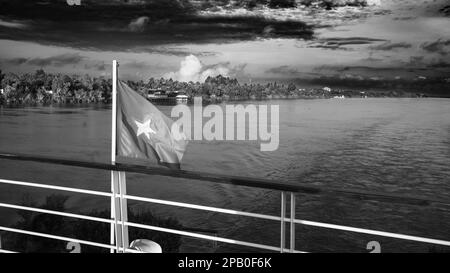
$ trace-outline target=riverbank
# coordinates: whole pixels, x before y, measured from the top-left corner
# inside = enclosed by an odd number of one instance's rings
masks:
[[[190,101],[195,97],[202,97],[204,102],[215,103],[230,101],[255,100],[288,99],[319,99],[342,98],[401,97],[442,97],[441,95],[428,92],[421,92],[421,86],[429,84],[423,80],[419,82],[410,82],[417,88],[406,89],[412,92],[406,92],[403,88],[387,85],[385,89],[381,88],[371,90],[370,88],[333,88],[325,86],[321,87],[316,82],[315,87],[300,88],[292,82],[288,84],[275,82],[265,83],[240,84],[238,80],[220,76],[214,77],[208,77],[204,83],[196,82],[180,82],[169,79],[157,79],[151,78],[147,83],[128,81],[128,85],[145,97],[154,93],[175,94],[186,94]],[[0,105],[41,105],[62,104],[71,105],[105,103],[111,103],[111,80],[104,77],[95,78],[88,75],[81,76],[75,75],[71,76],[59,74],[51,74],[39,69],[33,74],[18,75],[11,73],[4,74],[0,73]],[[444,85],[441,90],[446,90]]]

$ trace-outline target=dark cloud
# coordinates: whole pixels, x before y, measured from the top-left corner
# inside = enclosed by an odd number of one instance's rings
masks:
[[[411,16],[405,16],[401,17],[394,17],[393,20],[402,21],[412,20],[416,18],[417,17]]]
[[[330,38],[322,39],[322,41],[328,44],[333,45],[343,46],[348,45],[352,45],[371,44],[375,42],[384,41],[386,40],[381,39],[372,38],[366,37],[349,37],[343,38],[339,37],[337,38]]]
[[[415,67],[419,66],[424,65],[425,61],[425,57],[423,56],[411,56],[409,62],[404,65],[406,65]]]
[[[363,45],[371,44],[377,42],[382,42],[387,40],[374,38],[364,37],[333,37],[331,38],[325,38],[319,39],[313,42],[308,45],[310,47],[318,48],[333,49],[347,49],[346,46]]]
[[[283,66],[274,67],[269,69],[265,71],[266,73],[282,75],[289,76],[293,76],[299,74],[299,73],[298,69],[292,67],[287,65],[283,65]]]
[[[438,39],[438,40],[431,42],[426,42],[421,45],[421,48],[426,51],[434,53],[437,53],[442,55],[446,55],[450,53],[450,39],[445,40],[443,39]]]
[[[0,0],[0,18],[11,21],[26,21],[28,25],[26,29],[8,27],[0,24],[0,39],[6,39],[28,41],[86,49],[101,50],[135,50],[146,46],[182,43],[193,43],[228,42],[261,38],[288,38],[313,39],[313,27],[297,20],[278,20],[270,17],[248,15],[236,16],[214,15],[200,15],[196,6],[185,0],[169,1],[163,0],[143,1],[136,4],[124,4],[118,1],[83,1],[81,6],[69,6],[63,1],[20,1]]]
[[[15,65],[21,65],[27,62],[29,60],[26,58],[13,58],[15,59],[11,59],[7,61],[9,63]]]
[[[348,66],[323,66],[316,69],[316,71],[334,71],[338,73],[354,73],[356,72],[360,74],[371,75],[375,75],[384,74],[388,75],[392,73],[392,72],[396,72],[400,73],[406,71],[410,72],[419,71],[425,71],[429,70],[425,67],[416,67],[394,66],[374,66],[354,65]]]
[[[391,65],[384,64],[374,65],[349,65],[345,66],[333,65],[325,65],[315,68],[314,72],[324,75],[337,75],[341,76],[346,75],[356,75],[364,77],[378,77],[391,78],[399,76],[407,78],[413,78],[419,75],[430,77],[449,77],[450,69],[444,61],[437,59],[426,60],[420,56],[413,56],[408,61],[398,60],[394,60]]]
[[[199,57],[215,56],[220,54],[218,52],[206,51],[193,52],[192,50],[186,48],[182,48],[166,47],[160,46],[158,47],[144,47],[140,49],[136,49],[139,50],[145,51],[147,52],[156,54],[169,55],[180,57],[184,57],[189,55],[192,54]]]
[[[130,62],[122,64],[120,65],[131,69],[142,70],[150,69],[152,67],[147,62],[133,61],[134,62]]]
[[[411,48],[412,46],[411,44],[404,42],[393,43],[389,41],[379,45],[371,46],[370,49],[375,50],[389,51],[394,49],[403,48],[403,49],[407,48]]]
[[[110,69],[111,65],[108,65],[104,63],[106,62],[98,61],[92,61],[84,65],[84,68],[87,69],[91,69],[99,71],[105,71]]]
[[[42,67],[51,66],[59,67],[67,65],[72,65],[80,63],[86,57],[83,57],[78,54],[60,54],[62,55],[58,55],[45,58],[17,58],[8,60],[8,63],[12,64],[19,65],[25,64],[30,65]]]
[[[430,65],[430,67],[435,68],[445,68],[450,69],[450,63],[448,62],[446,62],[441,60],[437,62]]]
[[[381,62],[385,59],[378,58],[375,58],[371,56],[370,57],[362,59],[360,60],[363,62],[368,62],[372,63],[377,62]]]
[[[26,22],[17,21],[11,20],[12,21],[7,21],[0,19],[0,26],[8,28],[25,29],[26,29],[28,25],[27,24]]]
[[[444,7],[439,10],[446,16],[450,16],[450,5],[448,5]]]

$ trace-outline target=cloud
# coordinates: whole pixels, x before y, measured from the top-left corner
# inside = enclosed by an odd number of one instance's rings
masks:
[[[133,32],[143,32],[145,29],[150,20],[148,16],[143,16],[131,21],[128,26],[128,29]]]
[[[16,58],[8,60],[8,63],[18,65],[27,64],[29,65],[43,67],[48,66],[52,66],[59,67],[67,65],[72,65],[80,63],[85,57],[81,56],[76,53],[67,53],[69,54],[64,54],[43,58]]]
[[[444,60],[438,60],[440,61],[430,64],[430,67],[437,68],[443,68],[450,69],[450,63],[448,62],[442,61]]]
[[[431,42],[426,42],[421,45],[421,48],[426,51],[433,53],[437,53],[442,55],[446,55],[450,53],[450,39],[446,40],[442,39],[438,39],[438,40]]]
[[[330,38],[322,38],[308,44],[308,47],[316,48],[335,49],[347,49],[346,46],[364,45],[371,44],[377,42],[382,42],[387,40],[374,38],[364,37],[332,37]]]
[[[423,56],[411,56],[409,62],[406,63],[406,65],[417,67],[418,66],[423,66],[425,63],[425,57]]]
[[[194,6],[191,1],[183,0],[174,1],[160,0],[124,3],[117,1],[111,4],[106,1],[90,1],[88,8],[75,8],[62,3],[58,4],[44,5],[34,1],[12,1],[0,0],[0,18],[6,22],[17,20],[25,21],[30,26],[26,29],[14,28],[3,28],[0,32],[0,39],[4,39],[35,42],[43,44],[74,47],[79,49],[102,50],[120,50],[125,49],[129,51],[141,50],[145,47],[168,44],[201,43],[220,43],[255,40],[259,38],[279,38],[312,39],[314,34],[313,26],[305,23],[297,18],[273,18],[268,15],[209,15],[201,14],[199,8]]]
[[[269,69],[265,71],[266,73],[282,75],[289,76],[293,76],[299,74],[299,70],[290,66],[286,65],[281,66],[275,67]]]
[[[0,27],[12,28],[23,29],[27,28],[27,24],[23,22],[17,21],[5,21],[1,19],[0,20]]]
[[[384,61],[384,59],[380,58],[375,58],[371,56],[370,56],[366,58],[362,58],[360,61],[364,63],[366,62],[367,63],[379,63]]]
[[[15,59],[10,59],[6,61],[10,64],[16,65],[20,65],[24,64],[29,60],[26,58],[13,58]]]
[[[93,61],[86,63],[84,66],[85,69],[93,69],[99,71],[105,71],[112,65],[107,65],[105,62],[101,61]]]
[[[140,70],[147,70],[151,68],[151,67],[147,62],[139,61],[130,61],[132,62],[124,63],[123,66],[124,66],[131,69]]]
[[[401,17],[394,17],[393,20],[400,21],[404,21],[416,19],[418,17],[412,16],[405,16]]]
[[[361,76],[365,78],[374,77],[378,77],[391,78],[395,76],[400,76],[403,78],[413,78],[419,75],[430,77],[446,77],[450,72],[450,67],[448,66],[448,62],[442,60],[442,58],[426,58],[423,56],[411,56],[408,60],[396,59],[392,60],[390,64],[381,62],[374,62],[370,65],[361,64],[361,65],[354,64],[344,65],[324,65],[313,68],[313,71],[327,77],[340,77],[343,75],[354,75]]]
[[[440,13],[441,12],[446,16],[450,16],[450,5],[448,5],[440,9]]]
[[[206,57],[216,56],[220,54],[219,52],[205,51],[197,51],[194,53],[191,49],[178,47],[172,47],[159,46],[155,47],[148,47],[136,48],[136,50],[141,50],[149,53],[156,54],[168,55],[180,57],[184,57],[190,55],[190,54],[194,54],[195,56]]]
[[[413,46],[411,44],[404,42],[393,43],[389,41],[379,45],[371,46],[370,49],[375,50],[388,51],[399,48],[405,48],[403,49],[410,48]]]
[[[246,65],[242,65],[237,67],[231,67],[230,63],[224,63],[206,66],[194,55],[190,55],[181,60],[180,67],[179,71],[166,73],[163,77],[165,78],[169,78],[183,82],[203,82],[209,77],[214,77],[220,75],[227,77],[232,76],[236,76],[238,71],[242,72],[245,66]]]

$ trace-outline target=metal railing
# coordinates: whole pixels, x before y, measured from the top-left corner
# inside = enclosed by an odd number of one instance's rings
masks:
[[[303,186],[291,183],[270,181],[271,180],[219,175],[208,173],[185,171],[176,171],[154,167],[147,167],[119,164],[114,165],[45,157],[41,157],[0,153],[0,159],[28,161],[112,171],[118,178],[119,184],[111,189],[111,192],[106,192],[28,182],[0,179],[0,184],[5,184],[70,192],[102,197],[111,199],[112,217],[108,219],[78,214],[4,203],[0,202],[0,207],[48,214],[111,224],[111,243],[107,244],[20,229],[0,226],[0,230],[10,232],[82,244],[107,249],[113,252],[138,252],[129,248],[128,237],[128,227],[162,232],[206,240],[255,248],[264,250],[281,252],[302,253],[303,251],[297,250],[295,244],[295,231],[296,225],[302,225],[400,239],[450,247],[450,241],[361,228],[306,220],[296,219],[296,193],[327,195],[328,194],[337,194],[360,200],[375,200],[385,202],[406,204],[420,206],[427,206],[433,203],[442,204],[450,204],[446,201],[437,199],[423,199],[411,196],[402,196],[356,191],[346,191],[338,189]],[[194,181],[205,181],[272,190],[281,192],[280,216],[255,213],[215,207],[130,195],[126,193],[126,187],[120,186],[121,182],[126,184],[126,172],[190,179]],[[274,221],[280,222],[280,241],[279,246],[268,245],[203,234],[198,232],[182,230],[138,223],[128,221],[126,213],[127,209],[127,200],[213,212]],[[289,243],[286,247],[286,224],[289,224]],[[287,202],[290,198],[289,217],[286,216]],[[8,253],[15,251],[2,249],[0,240],[0,252]]]

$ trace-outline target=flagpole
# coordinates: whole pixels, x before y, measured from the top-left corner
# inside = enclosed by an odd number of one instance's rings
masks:
[[[112,70],[112,120],[111,143],[111,164],[115,166],[116,160],[116,135],[117,113],[117,61],[113,59]],[[118,252],[119,244],[117,236],[119,232],[117,231],[118,223],[116,205],[116,197],[115,197],[117,186],[117,174],[113,171],[111,171],[111,191],[113,195],[111,198],[111,219],[114,219],[114,223],[111,223],[110,232],[110,245],[116,245],[116,251]],[[114,253],[114,249],[111,249],[111,253]]]
[[[111,189],[112,193],[111,204],[111,219],[114,219],[114,223],[111,224],[111,230],[110,241],[111,245],[116,245],[115,251],[119,252],[121,248],[124,253],[129,246],[128,227],[123,223],[128,221],[127,205],[127,201],[124,197],[126,194],[126,172],[111,171]],[[117,147],[117,102],[118,98],[117,94],[118,74],[118,62],[114,59],[112,70],[112,113],[111,156],[111,164],[115,165],[116,161]],[[115,252],[112,248],[111,253]]]
[[[112,74],[112,133],[111,140],[112,138],[111,145],[111,163],[115,165],[116,157],[116,132],[117,110],[117,61],[113,59]]]

